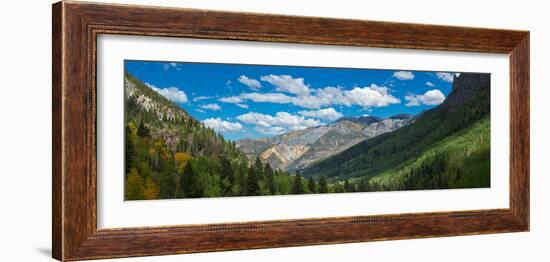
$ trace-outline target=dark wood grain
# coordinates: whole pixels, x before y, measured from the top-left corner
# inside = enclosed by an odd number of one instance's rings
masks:
[[[62,119],[61,115],[62,97],[61,93],[62,89],[62,44],[63,43],[61,29],[62,28],[61,5],[53,5],[52,12],[52,77],[52,166],[52,246],[52,256],[59,259],[62,255],[62,244],[63,240],[62,227],[63,220],[62,209],[63,198],[61,165],[62,153],[61,147],[62,135]]]
[[[510,54],[510,101],[511,105],[510,112],[511,117],[510,120],[510,175],[510,203],[511,209],[515,211],[517,217],[522,219],[522,224],[523,222],[528,229],[529,225],[530,197],[529,160],[530,134],[530,117],[529,98],[530,90],[529,91],[530,80],[529,33],[526,33],[524,38],[516,45]]]
[[[53,5],[53,74],[52,109],[53,235],[53,257],[60,260],[74,260],[259,248],[337,243],[523,231],[529,230],[529,32],[519,31],[366,21],[222,12],[186,9],[71,2],[60,2]],[[288,220],[278,221],[174,226],[143,228],[97,229],[96,218],[96,42],[99,34],[117,34],[295,43],[432,50],[502,53],[510,55],[510,128],[510,208],[487,210]]]

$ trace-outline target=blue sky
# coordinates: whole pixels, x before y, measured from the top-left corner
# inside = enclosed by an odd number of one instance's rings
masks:
[[[330,123],[343,116],[355,116],[370,115],[384,118],[403,113],[414,114],[434,107],[441,103],[452,89],[453,72],[430,72],[406,70],[387,70],[258,65],[139,61],[127,60],[124,67],[127,71],[147,84],[156,91],[176,103],[191,115],[230,139],[267,137],[294,130]]]

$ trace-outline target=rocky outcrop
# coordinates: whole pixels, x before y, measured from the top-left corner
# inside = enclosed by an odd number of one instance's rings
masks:
[[[250,160],[254,160],[258,155],[264,162],[269,162],[271,166],[275,168],[292,172],[302,169],[318,161],[322,160],[347,149],[356,144],[365,140],[399,128],[409,123],[414,118],[410,115],[398,115],[400,116],[384,119],[372,116],[352,117],[346,117],[330,124],[290,132],[270,138],[254,139],[244,139],[237,142],[237,147],[247,155]]]
[[[441,104],[441,108],[445,110],[453,111],[457,108],[466,103],[472,99],[482,91],[490,92],[490,74],[474,73],[460,73],[460,75],[454,77],[453,81],[452,90],[447,97],[445,101]]]
[[[172,121],[189,118],[189,116],[184,112],[181,109],[175,108],[164,98],[158,94],[151,92],[155,91],[145,89],[137,84],[129,78],[125,76],[125,93],[127,101],[134,103],[142,109],[147,112],[152,113],[156,115],[159,121]]]

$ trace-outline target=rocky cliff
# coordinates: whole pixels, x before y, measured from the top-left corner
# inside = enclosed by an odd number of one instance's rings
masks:
[[[293,172],[304,168],[316,162],[331,156],[347,149],[356,144],[365,140],[397,129],[409,123],[414,118],[409,115],[403,115],[384,119],[372,116],[352,117],[346,117],[330,124],[290,132],[270,138],[254,139],[244,139],[237,142],[237,147],[247,155],[252,160],[258,156],[264,161],[269,162],[272,167]]]

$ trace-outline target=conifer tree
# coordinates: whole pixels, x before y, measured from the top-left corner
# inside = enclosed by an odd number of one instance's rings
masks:
[[[275,183],[274,178],[274,172],[269,163],[266,163],[264,172],[266,180],[266,184],[268,189],[269,190],[271,195],[275,195],[277,192]]]
[[[220,180],[222,192],[225,196],[227,196],[231,194],[231,190],[232,186],[235,181],[235,178],[233,173],[233,169],[230,162],[227,158],[223,157],[220,158],[221,166],[221,174]]]
[[[198,177],[195,173],[190,162],[185,167],[185,168],[181,177],[180,178],[180,196],[182,195],[188,198],[197,198],[202,196],[202,194],[200,186],[198,183]]]
[[[162,199],[170,199],[176,197],[176,187],[177,189],[176,181],[172,174],[168,172],[164,171],[160,173],[159,174],[158,182],[159,184],[159,197]]]
[[[460,180],[462,176],[462,172],[460,166],[458,169],[457,167],[455,179],[456,181]]]
[[[365,179],[364,181],[363,179],[359,185],[359,191],[362,192],[368,192],[372,191],[372,188],[371,188],[369,180]]]
[[[127,176],[131,168],[134,167],[135,157],[136,151],[134,143],[132,139],[132,136],[130,127],[127,123],[125,130],[125,173]]]
[[[255,170],[258,181],[264,181],[264,166],[259,157],[260,156],[257,156],[254,165],[254,170]]]
[[[149,137],[150,135],[149,129],[144,125],[143,119],[142,119],[139,126],[137,131],[137,135],[141,137]]]
[[[337,182],[336,184],[335,182],[335,193],[343,193],[345,192],[345,188],[344,187],[341,183]]]
[[[329,192],[327,182],[324,176],[321,176],[320,180],[319,178],[319,186],[318,193],[327,193]]]
[[[314,181],[313,177],[310,177],[308,181],[308,188],[311,193],[317,193],[317,186],[315,181]]]
[[[294,177],[294,181],[292,189],[292,194],[301,194],[305,193],[305,190],[302,181],[302,179],[299,173],[296,173]]]
[[[247,179],[247,185],[246,192],[248,196],[254,196],[261,195],[261,192],[257,176],[257,172],[253,166],[252,165],[249,169]]]
[[[348,182],[350,181],[347,178],[344,183],[344,190],[347,192],[355,192],[355,188],[353,184]]]

